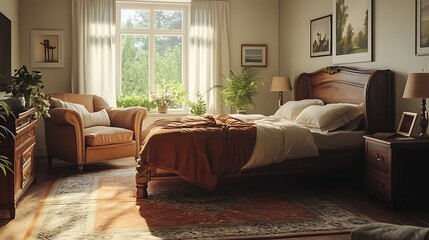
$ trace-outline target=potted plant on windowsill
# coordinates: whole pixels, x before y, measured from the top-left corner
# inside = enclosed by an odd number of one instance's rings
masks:
[[[49,97],[45,95],[42,90],[44,87],[42,79],[42,75],[40,71],[33,71],[30,73],[24,64],[20,69],[16,70],[14,75],[12,77],[12,82],[9,87],[9,91],[13,97],[23,97],[25,102],[25,108],[27,109],[32,107],[36,107],[36,117],[44,116],[45,117],[49,117],[49,108],[50,106]]]
[[[169,105],[170,104],[175,100],[174,95],[170,93],[166,90],[158,90],[157,93],[153,94],[151,94],[151,98],[153,103],[156,104],[159,113],[166,113]]]
[[[262,77],[259,76],[259,72],[255,69],[247,67],[244,67],[239,74],[236,74],[232,71],[230,71],[230,77],[227,78],[228,86],[222,90],[223,98],[225,104],[234,107],[237,111],[237,113],[245,113],[247,109],[253,109],[255,105],[252,99],[257,93],[258,84],[263,84]]]

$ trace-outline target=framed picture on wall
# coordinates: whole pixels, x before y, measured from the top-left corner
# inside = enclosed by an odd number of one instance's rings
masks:
[[[310,21],[310,57],[314,57],[327,56],[332,55],[332,30],[331,32],[332,24],[332,15],[326,15],[328,16],[321,17]]]
[[[333,16],[333,26],[335,26],[333,33],[333,63],[336,64],[341,63],[364,62],[368,62],[373,61],[373,33],[372,12],[373,0],[362,0],[358,1],[352,0],[333,0],[333,7],[334,11]]]
[[[241,66],[244,67],[266,67],[267,65],[267,45],[265,44],[242,44],[241,47]]]
[[[31,30],[31,63],[32,67],[37,68],[60,68],[64,67],[64,46],[62,32],[54,30]]]
[[[429,0],[416,0],[416,51],[416,55],[429,55]]]

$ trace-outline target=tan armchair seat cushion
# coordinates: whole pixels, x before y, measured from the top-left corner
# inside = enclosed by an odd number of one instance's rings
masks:
[[[102,126],[92,126],[94,127],[85,128],[84,131],[85,140],[86,146],[100,146],[114,144],[125,143],[129,143],[133,141],[133,131],[127,129],[114,127]]]

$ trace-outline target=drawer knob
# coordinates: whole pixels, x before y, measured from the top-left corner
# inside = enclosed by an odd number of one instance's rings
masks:
[[[381,155],[377,153],[375,155],[376,160],[379,161],[384,161],[384,157]]]

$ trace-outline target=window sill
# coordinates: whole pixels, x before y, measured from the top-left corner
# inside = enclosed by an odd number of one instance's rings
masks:
[[[176,110],[168,110],[167,113],[160,113],[156,110],[152,110],[148,112],[148,117],[167,117],[182,116],[186,116],[190,115],[190,113],[186,111]]]

